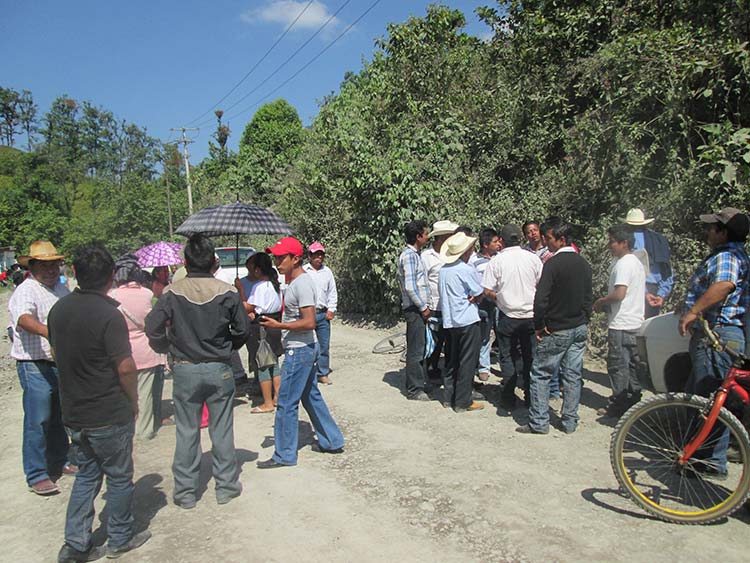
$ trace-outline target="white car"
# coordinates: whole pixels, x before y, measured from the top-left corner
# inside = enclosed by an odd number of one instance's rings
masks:
[[[215,277],[232,285],[236,277],[242,278],[247,275],[247,270],[245,264],[248,254],[256,252],[252,247],[223,247],[214,249],[219,258],[220,268]]]
[[[642,324],[637,337],[640,358],[643,365],[642,373],[647,381],[642,382],[656,393],[673,392],[683,391],[691,370],[691,363],[689,355],[689,335],[680,336],[678,330],[679,317],[672,313],[666,313],[646,320]]]

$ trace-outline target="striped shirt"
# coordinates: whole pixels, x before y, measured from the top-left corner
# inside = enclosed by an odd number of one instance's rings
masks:
[[[411,245],[407,245],[400,255],[398,268],[399,272],[399,280],[401,291],[402,310],[414,306],[416,306],[421,312],[429,307],[431,298],[425,267],[416,248]]]
[[[684,311],[689,311],[696,302],[713,284],[721,282],[731,282],[735,287],[722,303],[713,306],[703,311],[703,315],[710,325],[724,325],[743,326],[743,317],[750,303],[750,285],[747,280],[750,272],[750,259],[745,251],[744,244],[739,242],[729,242],[716,248],[705,258],[691,278],[684,303]]]
[[[11,325],[13,329],[13,342],[11,350],[11,357],[17,360],[44,360],[53,361],[48,340],[42,336],[30,333],[18,326],[18,320],[22,316],[27,314],[46,326],[49,312],[53,305],[62,297],[70,293],[67,287],[58,282],[52,290],[31,276],[15,289],[8,303]]]

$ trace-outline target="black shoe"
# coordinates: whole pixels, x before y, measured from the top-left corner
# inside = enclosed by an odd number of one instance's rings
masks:
[[[241,483],[237,483],[239,484],[239,489],[230,493],[226,495],[220,496],[217,495],[217,504],[222,505],[229,503],[231,500],[240,496],[242,492],[242,487]]]
[[[484,395],[478,391],[472,390],[471,397],[472,401],[478,401],[476,400],[482,401],[486,401],[486,399]]]
[[[260,469],[268,469],[284,467],[292,467],[288,465],[282,464],[278,462],[272,458],[267,459],[269,460],[262,461],[258,461],[255,466]]]
[[[548,434],[548,430],[546,431],[539,431],[534,429],[527,424],[525,425],[519,426],[514,430],[518,433],[525,434],[536,434],[541,435]]]
[[[702,463],[699,463],[694,466],[691,471],[686,472],[688,477],[700,477],[704,479],[708,479],[714,481],[726,481],[728,478],[728,473],[726,470],[722,471],[712,466],[708,466]]]
[[[194,498],[182,499],[184,500],[178,501],[177,499],[173,499],[174,504],[179,507],[183,509],[187,510],[195,508],[196,504],[196,499]]]
[[[430,401],[430,398],[425,391],[421,390],[408,397],[407,396],[408,400],[417,401]]]
[[[58,554],[58,563],[73,563],[95,561],[102,558],[106,554],[106,550],[104,546],[92,546],[86,551],[80,551],[64,543]]]
[[[509,411],[513,410],[516,406],[517,399],[516,399],[515,395],[510,397],[503,396],[501,395],[499,402],[500,406],[505,409]]]
[[[322,448],[319,444],[314,444],[311,446],[311,450],[318,453],[331,454],[340,454],[344,453],[344,447],[337,448],[333,449],[326,449]]]
[[[733,445],[730,445],[727,450],[727,461],[733,463],[741,463],[742,459],[740,451],[738,447]]]
[[[114,547],[107,546],[106,553],[107,558],[111,559],[115,559],[128,552],[138,548],[148,541],[152,535],[150,531],[146,530],[133,536],[124,546]]]

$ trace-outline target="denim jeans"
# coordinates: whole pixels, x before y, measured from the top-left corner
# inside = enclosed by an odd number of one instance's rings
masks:
[[[637,345],[637,331],[608,329],[608,344],[607,367],[612,389],[612,395],[609,402],[614,405],[625,407],[640,396],[642,390],[638,376],[638,372],[640,360]]]
[[[501,353],[500,362],[501,370],[505,381],[502,391],[502,396],[506,401],[513,399],[517,385],[523,389],[525,401],[529,402],[529,375],[532,365],[536,343],[532,318],[524,319],[517,319],[502,315],[498,321],[499,348]]]
[[[549,335],[545,335],[538,344],[530,376],[531,402],[529,412],[529,424],[534,431],[545,432],[549,430],[549,382],[555,372],[559,367],[565,389],[561,414],[563,429],[569,432],[575,431],[579,419],[577,411],[580,399],[582,366],[587,334],[587,324],[575,328],[556,331]]]
[[[198,485],[201,458],[200,427],[203,405],[207,405],[209,416],[209,435],[211,440],[212,468],[217,499],[230,498],[242,490],[238,479],[239,469],[234,446],[233,421],[233,403],[235,388],[231,365],[218,362],[194,363],[180,362],[173,365],[173,394],[176,430],[176,441],[173,464],[174,487],[173,498],[178,504],[194,502]]]
[[[316,363],[317,367],[317,377],[323,377],[328,375],[330,371],[330,342],[331,330],[330,321],[326,319],[327,310],[315,314],[316,326],[315,330],[320,350]]]
[[[299,403],[302,403],[311,421],[321,448],[330,450],[342,448],[344,444],[344,438],[332,416],[318,388],[315,363],[317,352],[317,344],[311,344],[306,346],[287,348],[281,370],[281,379],[274,426],[275,451],[272,458],[279,463],[286,465],[296,465],[298,448]]]
[[[80,551],[87,551],[91,546],[92,527],[94,519],[94,502],[100,491],[104,476],[107,482],[106,505],[108,542],[110,547],[120,547],[132,539],[134,519],[131,510],[134,487],[133,482],[134,471],[132,454],[133,448],[134,422],[90,429],[68,429],[71,436],[74,460],[79,469],[72,488],[67,509],[65,531],[65,542],[70,546]]]
[[[708,398],[721,384],[732,363],[731,357],[725,352],[719,352],[712,348],[701,330],[696,330],[692,335],[689,346],[689,351],[692,363],[692,372],[687,384],[687,391]],[[743,327],[725,326],[714,327],[714,331],[727,346],[737,351],[743,351],[745,346],[745,339]],[[727,467],[726,453],[730,438],[728,428],[718,439],[709,460],[719,471],[726,471]],[[717,439],[713,432],[705,441],[709,442]]]
[[[495,322],[495,313],[496,307],[493,302],[485,306],[483,301],[484,306],[480,306],[480,322],[481,344],[477,371],[489,374],[491,363],[490,355],[491,339],[491,330]]]
[[[426,378],[425,373],[425,368],[423,359],[425,351],[425,322],[421,314],[415,306],[404,310],[404,314],[406,321],[406,360],[404,390],[407,397],[413,396],[419,392],[424,390]]]
[[[59,391],[59,380],[57,368],[50,362],[40,361],[17,361],[16,365],[19,381],[23,391],[22,400],[24,412],[22,456],[24,472],[29,485],[48,479],[50,474],[59,475],[67,461],[68,447],[68,438],[62,421]]]

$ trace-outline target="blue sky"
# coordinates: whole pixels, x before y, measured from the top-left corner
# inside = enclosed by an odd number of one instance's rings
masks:
[[[387,23],[405,21],[409,16],[422,16],[433,1],[381,0],[367,15],[295,79],[281,85],[361,16],[375,0],[315,0],[308,6],[308,0],[209,1],[171,0],[113,2],[98,0],[36,0],[30,1],[2,0],[0,27],[0,86],[31,90],[42,113],[56,96],[63,94],[109,109],[118,117],[146,127],[151,135],[168,141],[171,128],[194,123],[202,127],[190,149],[194,164],[206,155],[209,137],[215,126],[212,107],[241,80],[307,5],[294,26],[240,86],[219,105],[232,131],[229,144],[235,148],[244,127],[261,104],[283,96],[295,107],[306,125],[317,114],[318,100],[337,91],[346,71],[359,71],[363,60],[371,57],[376,39],[386,35]],[[473,13],[476,6],[497,5],[493,0],[446,0],[442,3],[465,12],[468,33],[485,37],[490,31]],[[335,13],[331,22],[263,86],[258,86]],[[264,96],[280,86],[279,91],[262,101]]]

